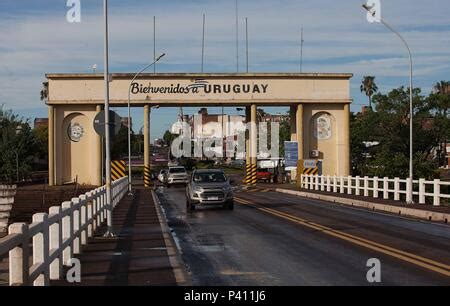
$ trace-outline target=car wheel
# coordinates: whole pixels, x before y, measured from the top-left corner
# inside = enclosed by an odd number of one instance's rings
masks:
[[[233,210],[234,208],[234,201],[230,201],[229,203],[228,201],[227,208],[229,210]]]
[[[190,211],[194,211],[195,209],[195,204],[191,203],[190,202],[189,209]]]

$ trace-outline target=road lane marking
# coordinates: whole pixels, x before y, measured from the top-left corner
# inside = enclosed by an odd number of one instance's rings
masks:
[[[397,249],[369,240],[321,225],[298,217],[293,215],[276,210],[267,207],[263,207],[250,201],[240,198],[234,198],[238,203],[252,207],[265,212],[304,226],[317,230],[337,238],[348,241],[363,247],[383,253],[419,266],[450,277],[450,266],[439,262]]]

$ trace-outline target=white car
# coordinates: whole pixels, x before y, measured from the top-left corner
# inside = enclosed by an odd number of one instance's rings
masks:
[[[160,170],[160,171],[157,177],[160,182],[163,183],[164,183],[166,178],[167,172],[169,170],[165,169],[164,169]]]
[[[166,177],[165,183],[167,187],[169,187],[174,184],[187,184],[188,182],[188,175],[185,168],[181,166],[177,166],[173,167],[169,167]]]

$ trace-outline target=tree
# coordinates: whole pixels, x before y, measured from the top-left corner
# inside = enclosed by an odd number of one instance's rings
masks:
[[[387,94],[379,93],[373,96],[373,100],[376,105],[376,111],[370,111],[352,117],[351,128],[351,142],[353,174],[358,175],[400,177],[408,177],[409,155],[409,88],[400,87],[391,91]],[[445,103],[436,101],[437,97],[433,94],[427,97],[422,96],[419,88],[414,88],[413,93],[413,104],[414,110],[413,119],[413,132],[414,138],[413,149],[414,177],[431,178],[437,176],[436,171],[439,165],[439,160],[435,150],[440,147],[442,140],[449,135],[449,118],[445,116],[446,110]],[[376,142],[379,144],[368,148],[364,143],[369,141]]]
[[[32,131],[29,122],[15,114],[10,110],[5,110],[1,105],[0,110],[0,181],[10,183],[17,181],[17,171],[20,180],[27,177],[33,169],[36,158],[42,153],[39,144],[39,142]],[[18,162],[18,169],[17,166],[17,160]]]
[[[378,93],[378,88],[376,84],[375,83],[375,77],[373,76],[364,76],[362,82],[362,83],[360,86],[360,91],[365,93],[368,98],[369,102],[369,106],[371,110],[372,107],[372,97],[377,91]]]
[[[280,123],[279,136],[279,142],[280,140],[279,147],[280,157],[284,157],[285,152],[284,149],[284,142],[286,141],[290,141],[291,139],[290,117],[290,115],[289,110],[286,115],[282,116]]]
[[[175,138],[179,136],[177,135],[172,133],[168,130],[166,130],[163,136],[163,140],[170,146]]]
[[[122,125],[117,135],[116,135],[112,138],[111,145],[111,158],[112,160],[121,159],[123,156],[128,154],[128,129],[126,126]],[[132,131],[132,133],[131,138],[132,140],[134,135]]]

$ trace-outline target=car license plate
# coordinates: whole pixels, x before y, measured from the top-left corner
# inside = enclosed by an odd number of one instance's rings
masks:
[[[208,197],[207,199],[210,201],[217,201],[218,199],[218,197]]]

